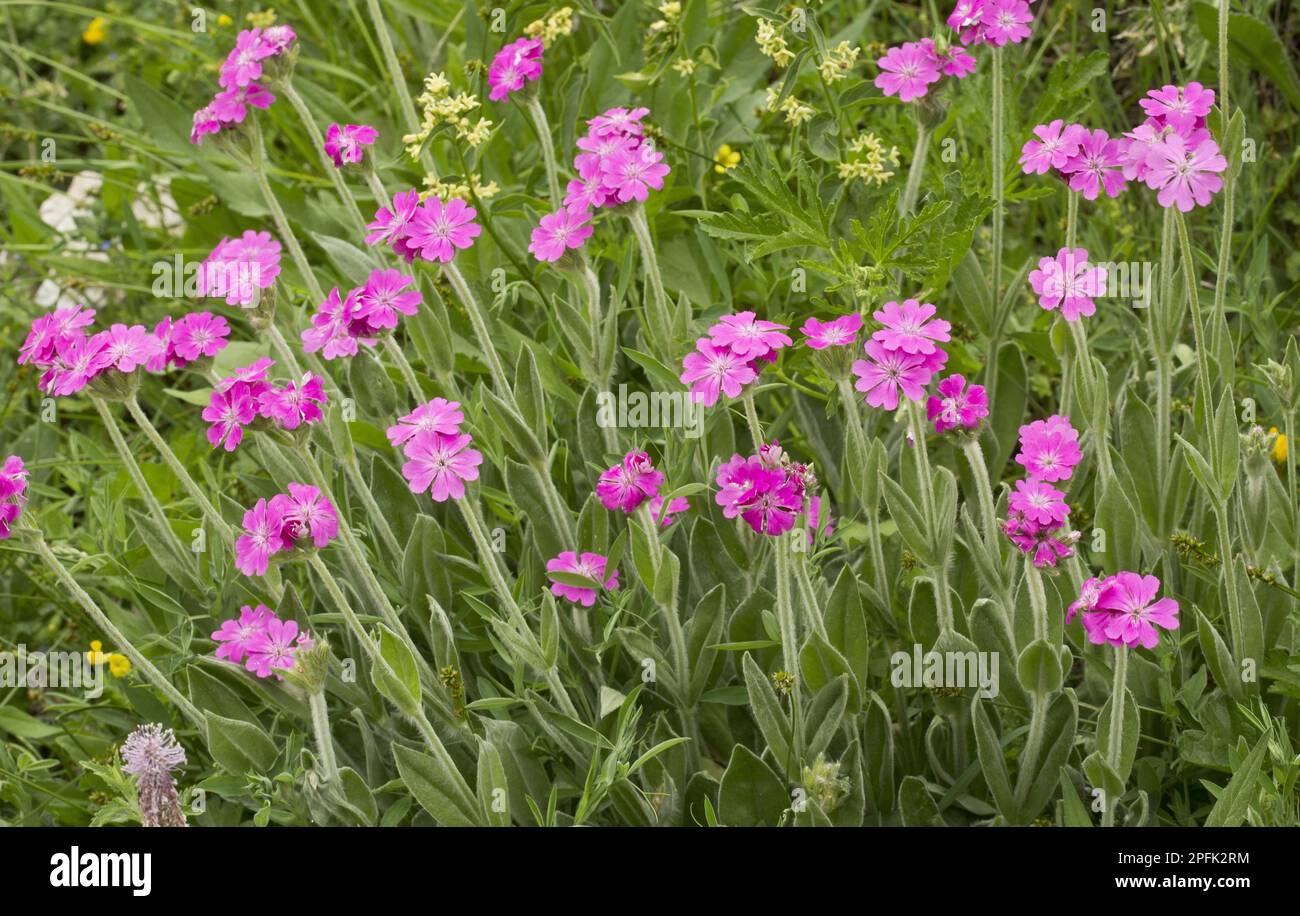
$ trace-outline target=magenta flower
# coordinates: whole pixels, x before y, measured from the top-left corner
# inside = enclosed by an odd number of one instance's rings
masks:
[[[1089,131],[1082,129],[1078,134],[1079,148],[1076,154],[1069,159],[1061,171],[1070,176],[1069,189],[1082,193],[1086,200],[1095,200],[1103,190],[1110,197],[1115,198],[1125,189],[1124,159],[1119,141],[1111,139],[1104,130]]]
[[[967,386],[966,379],[958,373],[942,379],[937,386],[938,396],[930,396],[927,401],[927,418],[934,421],[936,433],[941,434],[947,430],[959,427],[975,429],[981,420],[990,414],[985,388],[980,385]]]
[[[256,28],[239,32],[234,46],[221,66],[219,72],[218,82],[223,88],[243,87],[262,76],[262,60],[277,53],[274,47],[262,40],[262,30]]]
[[[1048,124],[1037,125],[1032,131],[1038,139],[1027,141],[1023,146],[1019,161],[1025,174],[1044,174],[1050,169],[1061,170],[1074,155],[1078,152],[1084,128],[1076,124],[1065,125],[1063,119],[1056,119]]]
[[[881,72],[876,77],[874,83],[887,96],[897,95],[901,101],[908,102],[926,95],[929,86],[939,80],[941,76],[937,58],[920,43],[909,42],[897,47],[892,47],[876,62]]]
[[[865,400],[868,405],[892,411],[898,407],[900,390],[909,400],[920,401],[924,396],[924,390],[935,370],[925,355],[906,353],[900,350],[891,350],[878,340],[872,339],[867,341],[864,347],[868,360],[855,360],[851,368],[858,379],[855,383],[855,389],[866,394]]]
[[[8,539],[11,535],[12,527],[20,516],[27,501],[26,493],[28,473],[20,456],[10,454],[0,466],[0,540]]]
[[[689,510],[690,506],[689,500],[685,497],[675,497],[665,505],[664,495],[656,495],[649,501],[649,510],[651,515],[661,527],[669,527],[675,520],[674,516]]]
[[[1005,534],[1022,553],[1030,556],[1037,568],[1055,567],[1058,561],[1072,555],[1072,544],[1078,539],[1078,533],[1065,530],[1063,526],[1043,526],[1031,521],[1012,511],[1002,525]]]
[[[1157,200],[1164,207],[1176,206],[1181,212],[1188,212],[1195,206],[1208,206],[1213,194],[1222,189],[1223,183],[1218,173],[1227,170],[1227,161],[1212,138],[1202,139],[1195,147],[1190,147],[1181,135],[1173,133],[1152,148],[1147,159],[1148,170],[1144,179],[1149,187],[1158,191]]]
[[[933,39],[923,38],[919,43],[944,75],[962,79],[976,70],[977,60],[962,48],[955,45],[948,45],[943,51],[936,45]]]
[[[222,123],[210,104],[196,110],[193,115],[190,136],[190,142],[195,145],[201,145],[203,137],[219,133],[222,127]]]
[[[363,288],[352,289],[345,297],[341,297],[337,288],[332,288],[325,301],[319,304],[316,312],[311,318],[312,326],[300,332],[305,353],[321,352],[326,360],[357,355],[359,344],[373,347],[377,342],[360,301]]]
[[[205,311],[184,315],[173,324],[166,340],[169,356],[180,357],[172,361],[180,365],[206,357],[215,357],[227,344],[226,338],[230,333],[230,328],[225,318]],[[160,336],[155,330],[155,336]]]
[[[959,34],[960,41],[966,45],[984,43],[984,16],[989,0],[960,0],[946,21],[949,28]]]
[[[1087,614],[1096,611],[1096,604],[1105,580],[1094,578],[1088,578],[1081,586],[1079,598],[1068,606],[1065,619],[1067,625],[1071,623],[1075,615],[1082,611],[1085,615],[1085,627]]]
[[[601,474],[596,489],[597,496],[604,507],[610,510],[620,509],[626,513],[631,513],[644,501],[658,496],[665,479],[664,474],[656,469],[647,453],[633,450],[627,454],[621,463],[610,468]]]
[[[267,27],[262,33],[262,40],[265,46],[270,49],[273,56],[281,55],[291,47],[296,40],[296,34],[292,27],[286,24],[278,24]]]
[[[1055,415],[1047,420],[1039,420],[1020,428],[1020,450],[1015,459],[1031,477],[1048,482],[1057,482],[1069,479],[1074,469],[1083,458],[1078,445],[1078,435],[1066,417]]]
[[[228,305],[250,306],[254,303],[258,289],[269,288],[280,273],[281,246],[269,233],[247,230],[237,239],[223,238],[201,267],[198,276],[198,291],[200,295],[224,298]]]
[[[887,349],[908,354],[928,355],[936,351],[937,343],[950,341],[950,322],[940,319],[931,320],[937,310],[934,305],[927,303],[923,304],[914,299],[907,299],[901,306],[895,301],[886,302],[883,309],[873,313],[873,318],[885,326],[873,333],[872,338],[884,345]]]
[[[575,144],[582,152],[574,157],[574,168],[581,177],[601,177],[604,162],[616,152],[638,150],[643,140],[639,137],[617,132],[609,132],[601,134],[591,133],[576,140]]]
[[[607,557],[596,553],[586,552],[579,558],[575,551],[564,551],[547,562],[547,571],[569,573],[583,576],[607,591],[618,590],[618,570],[610,571],[606,577]],[[551,585],[552,592],[558,596],[586,607],[594,606],[597,596],[597,588],[563,584],[554,580]]]
[[[602,136],[610,133],[634,136],[640,136],[643,132],[643,127],[640,122],[649,112],[649,108],[639,107],[631,109],[617,107],[609,109],[587,122],[591,133],[597,136]]]
[[[492,60],[488,70],[489,98],[492,102],[506,99],[511,93],[523,89],[526,83],[539,81],[543,68],[542,61],[544,46],[540,39],[520,38],[501,49]]]
[[[56,396],[68,396],[80,391],[92,380],[112,365],[113,359],[107,348],[107,332],[101,332],[89,337],[82,335],[61,337],[55,348],[55,354],[49,370],[41,380],[41,389]]]
[[[128,373],[147,363],[163,351],[163,344],[142,325],[127,326],[119,323],[112,326],[106,333],[104,348],[109,358],[111,367],[121,372]]]
[[[475,209],[458,198],[445,203],[436,197],[431,197],[420,205],[407,228],[406,245],[426,261],[450,262],[458,249],[468,249],[482,230],[474,220],[477,214]]]
[[[1147,116],[1161,125],[1167,125],[1184,136],[1196,129],[1204,127],[1206,117],[1215,104],[1215,93],[1198,82],[1190,82],[1185,88],[1168,84],[1157,90],[1149,90],[1146,97],[1139,102]]]
[[[856,335],[863,323],[861,315],[857,313],[846,314],[827,322],[823,322],[814,317],[808,318],[800,329],[801,333],[805,335],[805,345],[814,350],[850,345],[856,340]]]
[[[208,112],[219,122],[219,127],[223,129],[228,126],[241,124],[247,119],[249,106],[264,110],[268,109],[275,100],[274,94],[255,82],[244,87],[234,87],[220,91],[213,98],[207,107]]]
[[[324,417],[322,407],[327,400],[322,379],[308,371],[300,382],[288,381],[283,386],[270,388],[260,395],[257,405],[259,414],[275,421],[284,429],[292,431],[304,423],[316,423]]]
[[[691,395],[694,402],[713,407],[721,393],[733,399],[740,395],[744,385],[757,380],[758,373],[750,362],[734,353],[729,346],[719,346],[707,338],[699,338],[695,350],[684,357],[683,364],[684,370],[679,377],[683,384],[691,386]]]
[[[364,286],[357,295],[355,312],[359,317],[363,317],[371,330],[392,329],[397,327],[399,313],[408,317],[416,315],[422,302],[422,294],[414,286],[414,280],[395,269],[377,269],[370,273]]]
[[[254,608],[247,605],[242,607],[238,618],[224,620],[218,630],[211,634],[211,639],[222,644],[215,651],[216,658],[228,660],[238,665],[248,653],[251,640],[256,635],[264,632],[267,622],[274,617],[270,609],[261,603]]]
[[[794,342],[785,332],[788,326],[757,318],[753,311],[744,311],[733,315],[722,316],[718,323],[709,328],[709,337],[715,345],[729,347],[734,354],[747,360],[763,357]]]
[[[437,432],[421,431],[412,438],[405,448],[405,454],[409,460],[402,465],[402,473],[407,479],[412,492],[418,493],[428,490],[435,502],[462,498],[465,491],[464,482],[478,480],[482,454],[476,450],[467,447],[473,438],[467,434],[445,435]]]
[[[209,404],[202,412],[202,418],[211,424],[207,434],[208,441],[214,448],[224,444],[225,451],[233,452],[242,441],[244,427],[252,423],[258,412],[258,401],[253,396],[248,385],[236,385],[226,392],[213,388]]]
[[[371,146],[378,139],[378,132],[373,126],[331,123],[327,130],[324,151],[331,159],[337,168],[341,168],[346,164],[357,164],[362,162],[366,147]]]
[[[243,518],[244,533],[235,542],[236,567],[247,576],[263,576],[268,569],[270,557],[287,548],[282,536],[284,525],[283,508],[273,500],[269,503],[264,499],[259,499],[253,508],[247,511]]]
[[[736,453],[730,460],[720,466],[714,479],[719,491],[715,494],[715,501],[723,510],[724,518],[736,518],[742,510],[742,499],[749,488],[745,476],[747,466],[752,463],[761,465],[760,459],[756,456],[748,459]]]
[[[248,366],[236,368],[232,375],[218,381],[215,387],[218,391],[226,392],[241,384],[249,386],[255,393],[259,393],[269,387],[268,376],[270,368],[274,365],[274,360],[268,357],[261,357]]]
[[[664,160],[664,156],[656,150],[646,141],[635,148],[615,150],[602,161],[602,180],[605,186],[614,191],[619,203],[634,201],[642,202],[647,199],[650,190],[662,190],[665,178],[671,169]]]
[[[53,362],[59,341],[84,336],[84,329],[92,325],[96,310],[77,305],[58,309],[51,313],[43,314],[32,321],[29,333],[20,349],[17,363],[22,364],[30,363],[38,367],[46,368]]]
[[[1014,490],[1008,498],[1009,511],[1018,514],[1025,519],[1041,527],[1055,527],[1063,525],[1071,510],[1065,501],[1063,493],[1044,481],[1034,478],[1029,478],[1016,481]]]
[[[798,516],[804,507],[804,491],[796,479],[781,470],[764,467],[761,463],[755,464],[747,463],[741,471],[740,480],[745,489],[739,498],[740,514],[755,532],[771,536],[778,536],[792,529]]]
[[[617,203],[617,196],[604,186],[599,165],[597,165],[589,178],[574,179],[569,182],[566,189],[566,195],[563,202],[565,207],[572,210],[585,211]]]
[[[295,654],[302,642],[296,621],[283,621],[273,616],[266,621],[263,629],[251,636],[248,644],[245,668],[260,678],[270,677],[274,672],[294,668]]]
[[[1073,249],[1061,248],[1055,258],[1041,258],[1037,268],[1029,274],[1030,285],[1039,298],[1039,306],[1048,311],[1059,309],[1066,321],[1075,321],[1082,317],[1094,315],[1096,309],[1092,296],[1101,297],[1107,294],[1108,273],[1104,267],[1089,266],[1087,250],[1082,248]]]
[[[1159,578],[1151,575],[1143,576],[1133,572],[1121,571],[1105,581],[1096,600],[1096,610],[1108,613],[1104,623],[1089,632],[1090,639],[1097,644],[1103,640],[1115,646],[1142,646],[1149,649],[1157,646],[1159,635],[1156,626],[1169,630],[1178,629],[1179,604],[1172,598],[1155,599],[1160,586]]]
[[[412,221],[420,207],[420,196],[418,190],[412,189],[394,194],[391,207],[381,205],[376,212],[374,220],[365,227],[371,231],[365,238],[366,243],[370,245],[381,243],[390,245],[394,251],[410,260],[415,253],[408,250],[403,243]]]
[[[464,415],[459,402],[450,401],[438,396],[425,404],[421,405],[409,414],[398,418],[397,424],[387,428],[387,437],[394,448],[403,445],[422,432],[429,432],[454,437],[460,434],[460,424],[464,422]]]
[[[560,259],[568,249],[579,249],[593,233],[590,212],[573,209],[562,209],[557,212],[541,217],[539,224],[532,232],[529,250],[539,261],[552,262]]]
[[[1029,5],[1025,0],[986,0],[982,19],[984,40],[993,46],[1000,47],[1008,43],[1019,43],[1032,34],[1029,25],[1033,20]]]
[[[271,502],[282,515],[281,537],[286,550],[308,535],[317,549],[325,547],[337,536],[339,525],[337,514],[332,504],[316,487],[291,481],[288,485],[289,493],[277,495]]]

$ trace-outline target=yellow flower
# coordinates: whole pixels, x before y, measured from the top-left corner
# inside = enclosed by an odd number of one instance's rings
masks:
[[[113,653],[108,658],[109,669],[112,675],[117,678],[123,678],[131,669],[131,663],[127,657],[117,653]]]
[[[218,26],[227,27],[233,24],[233,20],[229,15],[225,14],[220,14],[217,20]]]
[[[107,659],[102,650],[102,642],[98,640],[93,640],[90,644],[90,651],[86,652],[86,658],[88,663],[92,665],[96,665],[104,663]]]
[[[83,33],[82,38],[85,43],[93,45],[102,43],[107,36],[107,20],[102,17],[97,17],[92,20]]]
[[[1281,464],[1286,461],[1288,453],[1288,444],[1286,434],[1279,434],[1276,427],[1272,427],[1269,431],[1271,435],[1276,435],[1276,439],[1270,455],[1276,463]]]
[[[723,174],[727,171],[738,166],[741,161],[741,153],[732,149],[729,144],[722,144],[718,149],[715,154],[714,160],[715,164],[714,169],[719,174]]]

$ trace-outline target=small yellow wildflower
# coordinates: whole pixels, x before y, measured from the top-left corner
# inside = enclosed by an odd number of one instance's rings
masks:
[[[92,665],[97,665],[106,662],[107,658],[102,651],[102,642],[99,640],[92,640],[90,644],[90,651],[85,653],[87,662]]]
[[[793,60],[795,55],[787,46],[779,26],[769,20],[759,19],[755,39],[761,53],[772,59],[778,67],[788,66]]]
[[[469,182],[444,182],[432,174],[427,174],[423,180],[426,190],[421,192],[420,199],[424,200],[435,196],[444,201],[456,198],[467,201],[471,199],[471,189],[474,196],[481,200],[489,199],[500,193],[500,188],[495,181],[484,184],[479,174],[471,174]]]
[[[732,149],[729,144],[724,143],[717,149],[714,159],[714,170],[719,174],[723,174],[729,170],[738,166],[741,161],[741,156],[740,152]]]
[[[1286,461],[1288,453],[1288,444],[1286,435],[1279,433],[1276,427],[1271,427],[1269,433],[1277,436],[1270,454],[1273,459],[1276,463],[1281,464]]]
[[[696,62],[690,58],[683,57],[675,61],[672,65],[673,69],[680,75],[684,77],[689,77],[696,71]]]
[[[233,23],[233,19],[228,15],[223,13],[218,16],[217,21],[218,26],[225,27],[230,27]]]
[[[124,677],[131,669],[131,663],[127,657],[118,653],[105,654],[102,650],[103,646],[101,640],[93,640],[90,644],[90,649],[85,654],[88,663],[95,666],[107,664],[112,675],[118,678]]]
[[[829,51],[827,57],[822,60],[818,67],[820,74],[827,84],[832,84],[846,77],[848,72],[854,65],[860,52],[858,47],[851,45],[848,41],[844,41]]]
[[[82,35],[82,40],[87,44],[96,45],[101,43],[107,38],[107,20],[103,17],[96,17],[88,25]]]
[[[458,138],[464,139],[476,148],[487,140],[491,133],[492,121],[480,117],[475,124],[467,115],[481,106],[477,96],[463,92],[453,95],[450,82],[443,73],[431,73],[425,78],[424,91],[417,99],[422,111],[422,122],[420,131],[402,137],[411,158],[418,159],[423,144],[437,127],[444,124],[452,126]]]
[[[571,34],[574,28],[573,10],[566,5],[543,19],[535,20],[527,25],[524,29],[524,34],[530,38],[541,38],[544,47],[549,48],[555,40]]]
[[[778,109],[785,114],[785,122],[790,125],[796,126],[806,122],[812,118],[815,113],[815,109],[798,101],[793,95],[788,95]],[[766,91],[766,104],[769,111],[777,111],[778,90],[769,87]]]
[[[837,167],[838,176],[844,181],[861,180],[866,184],[882,185],[896,173],[888,167],[897,168],[899,163],[897,147],[886,147],[874,133],[865,132],[852,139],[848,145],[850,152],[857,157],[848,159],[840,163]]]
[[[246,21],[255,28],[260,28],[265,29],[275,24],[277,20],[277,16],[274,9],[267,8],[267,10],[251,12],[246,15]]]

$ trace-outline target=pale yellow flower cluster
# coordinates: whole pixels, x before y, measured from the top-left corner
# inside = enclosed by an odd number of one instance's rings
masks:
[[[433,174],[427,174],[423,182],[425,189],[420,195],[421,200],[435,196],[445,201],[455,198],[467,201],[473,196],[481,200],[489,199],[500,193],[500,189],[496,182],[483,183],[480,175],[474,173],[469,176],[469,182],[444,182]]]
[[[772,59],[778,67],[785,67],[793,61],[795,55],[787,46],[779,26],[769,20],[759,18],[758,22],[757,31],[755,39],[761,53]]]
[[[815,109],[798,101],[792,93],[780,103],[779,110],[785,114],[785,122],[790,125],[795,126],[805,123],[812,118],[815,113]],[[778,110],[777,102],[779,98],[779,92],[775,89],[769,87],[767,91],[766,105],[769,112]]]
[[[277,15],[272,7],[262,11],[251,12],[246,15],[246,20],[252,27],[265,29],[270,27],[277,22]]]
[[[829,51],[827,55],[818,66],[822,78],[829,85],[847,77],[847,72],[854,66],[861,50],[847,41],[844,41]]]
[[[652,34],[671,30],[676,26],[680,18],[682,8],[681,3],[676,0],[667,0],[659,4],[658,9],[662,19],[656,21],[650,25],[649,29]]]
[[[695,72],[697,64],[692,58],[684,57],[676,60],[672,65],[673,69],[680,75],[684,77],[689,77]]]
[[[524,34],[530,38],[541,39],[544,47],[549,48],[555,41],[572,33],[575,27],[572,8],[565,6],[548,15],[546,18],[533,21],[524,28]]]
[[[437,127],[444,124],[454,127],[457,136],[476,148],[488,139],[491,134],[492,121],[484,118],[473,121],[468,114],[481,107],[477,96],[462,92],[453,94],[449,80],[441,73],[431,73],[426,78],[423,93],[416,99],[422,110],[422,124],[420,132],[403,136],[403,141],[412,159],[418,159],[423,144]]]
[[[848,149],[858,157],[839,163],[837,170],[839,177],[844,181],[860,180],[869,185],[881,186],[896,173],[888,167],[897,168],[899,164],[897,147],[886,147],[874,133],[866,132],[860,134],[848,143]]]

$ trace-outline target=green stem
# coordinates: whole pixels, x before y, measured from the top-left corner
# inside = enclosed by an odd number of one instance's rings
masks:
[[[793,604],[793,597],[790,579],[789,559],[784,537],[778,537],[771,540],[776,581],[776,593],[777,615],[782,647],[783,666],[786,673],[793,677],[797,686],[799,678],[799,655],[800,649],[797,616]],[[792,701],[797,706],[796,693],[792,692]]]
[[[644,330],[652,352],[664,359],[668,357],[672,346],[672,319],[652,237],[643,205],[637,202],[628,214],[641,254],[644,270],[651,289],[651,297],[645,308],[647,326]]]
[[[807,550],[803,550],[800,555],[791,557],[791,564],[794,569],[796,582],[806,611],[805,618],[811,630],[829,641],[829,636],[826,630],[822,611],[815,587],[809,574]],[[785,537],[804,536],[790,531]]]
[[[531,116],[537,131],[543,157],[552,206],[558,212],[563,206],[563,196],[558,176],[558,171],[554,146],[547,118],[539,97],[535,92],[528,92],[526,106]]]
[[[975,481],[976,494],[980,509],[986,547],[992,556],[997,556],[1001,541],[998,535],[995,504],[989,473],[978,439],[969,436],[962,442],[962,449]]]
[[[1235,200],[1235,179],[1230,168],[1223,173],[1223,188],[1221,196],[1223,207],[1218,263],[1215,281],[1214,308],[1214,323],[1211,329],[1211,346],[1215,353],[1222,352],[1221,330],[1224,326],[1224,314],[1230,269]],[[1229,41],[1228,27],[1229,9],[1229,0],[1218,0],[1218,64],[1220,79],[1220,92],[1218,102],[1222,118],[1221,127],[1225,140],[1228,135],[1228,125],[1231,119],[1229,96],[1230,75],[1228,67]]]
[[[396,88],[401,109],[411,133],[418,133],[421,128],[421,120],[417,113],[393,46],[379,0],[367,0],[367,7],[379,41],[381,50],[390,80]],[[430,152],[426,149],[421,151],[421,162],[428,174],[437,175]]]
[[[1106,761],[1115,772],[1119,774],[1124,714],[1127,701],[1126,694],[1128,651],[1127,646],[1116,646],[1114,652],[1111,710]],[[1101,826],[1114,826],[1115,807],[1118,800],[1108,796],[1105,800]]]
[[[757,414],[752,389],[743,392],[742,397],[747,423],[753,442],[753,446],[756,452],[764,443],[762,431]]]
[[[995,309],[999,308],[1005,200],[1005,157],[1004,144],[1005,122],[1005,97],[1003,67],[1003,47],[993,47],[992,53],[992,194],[994,201],[992,239],[992,264],[990,281],[990,303]]]
[[[326,697],[323,690],[309,694],[308,698],[313,729],[320,757],[323,778],[326,783],[332,783],[339,777],[339,771],[331,731]]]
[[[512,404],[514,399],[504,367],[496,350],[488,327],[487,320],[466,280],[454,262],[447,262],[442,265],[443,271],[466,310],[471,326],[490,372],[495,390]]]
[[[278,85],[306,128],[310,142],[317,152],[322,168],[329,177],[353,224],[353,229],[359,237],[366,235],[365,223],[354,195],[344,180],[340,171],[324,151],[325,140],[315,123],[312,113],[294,86],[291,79],[284,79]]]
[[[1197,271],[1191,247],[1185,219],[1180,211],[1175,216],[1183,265],[1184,281],[1188,299],[1188,307],[1192,316],[1197,368],[1198,392],[1203,408],[1199,413],[1203,419],[1208,417],[1214,406],[1203,323],[1199,301],[1197,286]]]
[[[417,405],[424,403],[425,396],[412,366],[405,356],[400,345],[394,335],[390,333],[384,339],[386,348],[396,364],[413,399],[413,403]]]
[[[910,215],[915,208],[925,168],[929,145],[932,134],[930,129],[917,119],[917,137],[903,195],[898,204],[900,217]]]
[[[112,622],[105,613],[59,560],[38,532],[32,540],[37,553],[57,578],[66,591],[71,595],[112,642],[150,682],[202,732],[206,730],[206,721],[202,712],[177,690],[170,682],[131,642]]]

